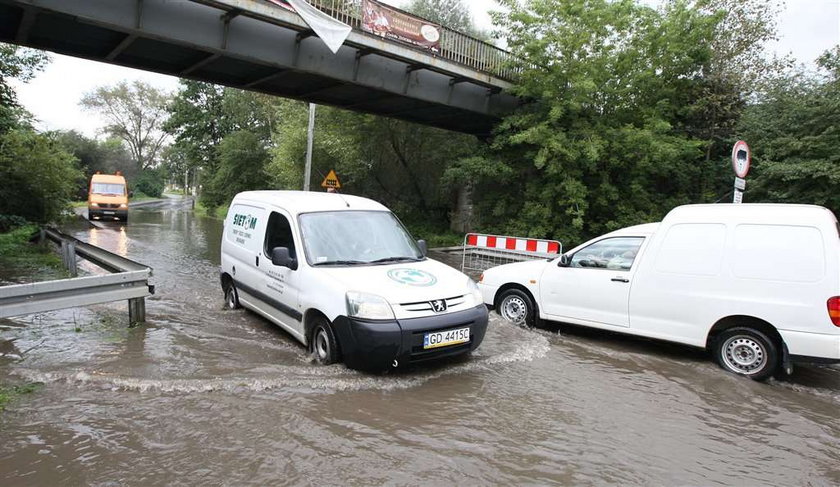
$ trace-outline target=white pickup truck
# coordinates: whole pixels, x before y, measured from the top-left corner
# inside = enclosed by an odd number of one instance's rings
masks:
[[[532,326],[541,319],[563,322],[686,344],[711,350],[723,369],[762,381],[782,369],[790,373],[793,362],[840,363],[840,228],[833,212],[819,206],[766,204],[683,205],[671,211],[662,222],[628,227],[593,239],[554,259],[503,265],[484,271],[479,284],[485,303],[510,322]]]

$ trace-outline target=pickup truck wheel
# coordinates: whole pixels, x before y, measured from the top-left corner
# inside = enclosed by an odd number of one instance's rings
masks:
[[[536,308],[531,298],[524,292],[518,289],[509,289],[500,296],[497,310],[501,317],[507,321],[516,325],[530,327],[534,326]]]
[[[332,364],[338,361],[338,344],[330,324],[324,318],[318,318],[313,328],[310,344],[310,348],[316,360],[319,364],[326,365]]]
[[[238,293],[233,282],[230,282],[225,290],[225,304],[226,308],[231,309],[239,309],[241,306],[238,299]]]
[[[779,357],[778,348],[774,341],[761,332],[752,328],[744,327],[737,327],[726,330],[720,334],[716,341],[715,350],[716,357],[721,367],[730,372],[745,376],[758,381],[764,380],[772,376],[779,368]]]

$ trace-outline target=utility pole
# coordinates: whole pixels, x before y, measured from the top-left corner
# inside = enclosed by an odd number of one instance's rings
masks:
[[[308,131],[307,146],[305,167],[304,184],[303,191],[310,191],[310,186],[311,166],[313,145],[315,113],[316,105],[313,103],[309,103],[309,112]]]

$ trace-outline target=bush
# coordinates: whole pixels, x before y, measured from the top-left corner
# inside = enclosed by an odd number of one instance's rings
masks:
[[[0,233],[10,232],[11,230],[25,225],[28,223],[26,219],[16,215],[8,215],[0,214]]]
[[[157,169],[148,169],[142,171],[135,180],[133,184],[133,189],[137,192],[141,192],[148,196],[158,198],[161,196],[165,187],[165,181],[161,170]]]
[[[75,158],[58,145],[53,139],[30,130],[21,129],[11,131],[0,136],[0,192],[3,196],[0,200],[0,214],[20,217],[33,222],[46,222],[58,219],[76,192],[77,185],[83,176],[76,166]]]

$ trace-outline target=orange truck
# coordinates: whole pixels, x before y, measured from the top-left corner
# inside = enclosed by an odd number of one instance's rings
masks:
[[[130,195],[125,179],[119,171],[114,175],[95,173],[91,179],[88,197],[88,211],[89,219],[118,219],[127,222],[128,216],[128,199]]]

